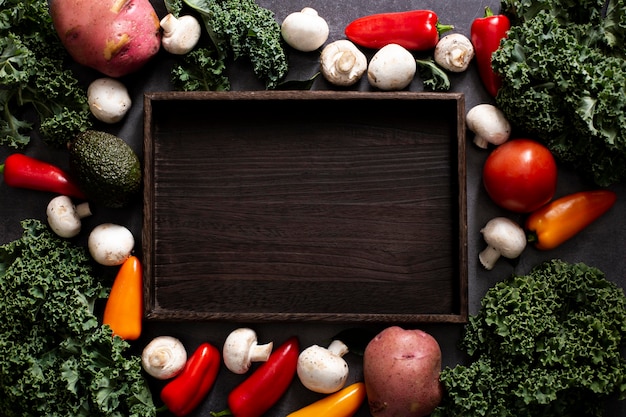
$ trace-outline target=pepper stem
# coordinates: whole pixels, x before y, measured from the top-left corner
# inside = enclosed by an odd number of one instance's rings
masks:
[[[436,28],[439,34],[441,34],[443,33],[451,30],[455,28],[454,27],[453,25],[446,25],[442,24],[439,22],[436,23]]]
[[[228,408],[224,410],[219,412],[215,412],[211,411],[210,414],[213,417],[220,417],[231,416],[233,415],[230,409],[229,410]]]

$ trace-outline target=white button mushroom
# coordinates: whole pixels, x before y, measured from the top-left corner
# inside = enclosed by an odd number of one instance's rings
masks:
[[[511,126],[509,122],[502,111],[492,104],[484,103],[475,106],[469,110],[466,116],[466,122],[468,129],[475,134],[473,143],[480,148],[486,149],[489,144],[500,145],[508,140],[511,133]]]
[[[474,48],[470,40],[465,36],[459,33],[453,33],[443,37],[438,41],[434,51],[434,58],[435,62],[445,69],[452,72],[464,72],[468,67],[475,54]]]
[[[88,238],[88,245],[89,251],[93,259],[101,265],[110,266],[120,265],[131,256],[134,245],[134,238],[130,230],[123,226],[111,223],[104,223],[95,227],[91,232]]]
[[[131,107],[132,101],[125,85],[121,82],[112,78],[105,77],[99,78],[91,82],[87,91],[89,108],[92,114],[100,121],[111,124],[118,122],[123,118]]]
[[[150,375],[157,379],[162,380],[173,378],[183,370],[187,360],[187,354],[183,344],[179,339],[169,336],[158,336],[151,341],[143,350],[141,358],[143,369]]]
[[[65,238],[71,238],[77,236],[80,232],[82,226],[81,219],[92,214],[90,208],[89,203],[85,202],[75,206],[70,197],[61,195],[53,198],[49,203],[46,210],[48,223],[51,229],[59,236]]]
[[[526,246],[527,240],[524,230],[516,222],[504,217],[495,217],[488,222],[481,230],[485,241],[488,245],[484,250],[479,253],[479,260],[485,269],[491,270],[500,256],[512,259],[516,258],[521,255]]]
[[[329,34],[329,27],[325,19],[319,16],[318,12],[314,8],[306,7],[299,12],[295,12],[288,15],[281,24],[281,34],[286,43],[295,49],[300,51],[307,52],[313,51],[321,47],[327,41]]]
[[[266,343],[259,346],[256,333],[251,328],[240,328],[231,332],[225,341],[223,348],[223,357],[225,365],[229,370],[237,374],[244,374],[250,369],[252,362],[264,362],[268,360],[273,348],[273,342]]]
[[[376,87],[382,90],[402,90],[410,84],[416,74],[417,66],[416,60],[411,53],[405,48],[397,44],[388,44],[377,51],[370,61],[367,72],[368,80],[372,86]]]
[[[300,380],[305,387],[312,391],[320,393],[332,393],[339,390],[344,386],[348,376],[349,370],[348,365],[343,357],[348,351],[348,347],[342,342],[338,340],[334,340],[327,349],[317,345],[312,345],[300,353],[297,364],[297,374]]]
[[[348,40],[337,40],[325,46],[321,53],[320,60],[320,64],[321,72],[325,79],[334,85],[343,86],[349,86],[355,84],[363,75],[367,68],[367,57],[358,49],[354,43]]]
[[[197,19],[190,15],[186,15],[176,18],[171,12],[161,19],[160,25],[163,30],[163,34],[161,42],[164,49],[169,52],[176,55],[183,55],[191,51],[195,47],[199,40],[201,35],[201,26]]]

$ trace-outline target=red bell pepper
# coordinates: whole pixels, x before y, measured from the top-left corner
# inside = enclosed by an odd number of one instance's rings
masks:
[[[441,25],[436,13],[429,10],[411,10],[400,12],[382,13],[365,16],[355,19],[346,26],[345,31],[347,38],[356,44],[366,48],[379,49],[388,44],[395,43],[411,51],[426,51],[434,48],[439,40],[439,35],[444,32],[453,29],[452,25]]]
[[[245,380],[228,395],[228,402],[230,413],[235,417],[260,417],[278,401],[288,389],[296,373],[297,364],[299,353],[299,341],[294,335],[272,352],[267,361],[263,363]]]
[[[4,180],[6,184],[12,187],[22,188],[41,191],[45,191],[77,198],[85,199],[86,197],[77,184],[68,173],[58,167],[51,164],[22,154],[16,153],[7,157],[4,164],[0,165],[0,173],[4,173]]]
[[[614,204],[616,200],[616,194],[609,190],[596,190],[573,193],[555,200],[535,211],[527,219],[525,225],[527,231],[528,241],[533,243],[537,249],[544,250],[554,249],[581,231],[609,210]]]
[[[510,21],[504,14],[494,15],[490,8],[486,6],[484,17],[474,19],[471,26],[470,33],[470,38],[475,50],[475,57],[481,80],[488,93],[495,98],[501,85],[502,81],[500,76],[494,72],[492,65],[492,55],[499,47],[501,42],[507,35],[507,33],[511,26]]]
[[[187,361],[184,368],[180,374],[163,388],[160,395],[161,399],[172,414],[178,417],[181,417],[189,414],[197,407],[206,396],[214,384],[221,364],[221,358],[219,350],[211,344],[205,342],[201,344]]]

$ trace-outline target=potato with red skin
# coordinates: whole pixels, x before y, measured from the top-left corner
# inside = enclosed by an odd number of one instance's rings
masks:
[[[120,77],[139,70],[145,64],[160,50],[161,42],[160,21],[152,5],[149,0],[50,0],[50,12],[54,27],[63,45],[70,55],[77,63],[94,69],[110,77]]]
[[[392,326],[383,330],[369,342],[364,352],[363,365],[364,379],[370,412],[375,417],[422,417],[430,415],[440,403],[443,395],[443,386],[439,380],[441,369],[441,352],[439,344],[433,336],[421,330],[415,329],[404,329],[398,326]]]

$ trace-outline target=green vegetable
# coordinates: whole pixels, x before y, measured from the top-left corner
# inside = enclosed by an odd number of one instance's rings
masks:
[[[86,93],[70,70],[63,63],[69,56],[61,44],[54,30],[49,13],[47,0],[0,0],[0,87],[0,108],[2,112],[0,119],[0,145],[6,145],[15,149],[24,148],[30,141],[32,133],[37,132],[41,134],[43,140],[52,146],[61,147],[65,145],[68,138],[90,126],[91,116],[87,102]]]
[[[543,417],[582,416],[602,416],[606,399],[613,395],[621,399],[626,398],[626,362],[622,354],[626,344],[626,297],[623,290],[608,280],[600,270],[581,263],[571,264],[556,259],[537,266],[526,276],[514,276],[497,284],[488,291],[482,300],[479,314],[470,317],[461,345],[469,355],[472,363],[444,369],[440,375],[447,394],[432,417],[456,416]]]
[[[243,59],[249,59],[254,73],[265,85],[267,89],[274,89],[287,73],[288,64],[280,29],[273,12],[260,6],[253,0],[166,0],[167,9],[173,13],[181,13],[184,6],[189,7],[201,16],[208,34],[213,43],[212,48],[199,47],[191,57],[184,57],[173,67],[173,85],[188,91],[207,89],[224,90],[231,89],[225,73],[227,62]]]
[[[416,59],[418,73],[423,80],[423,85],[426,90],[437,91],[448,91],[451,85],[448,77],[445,71],[432,59],[428,58],[424,59]]]
[[[146,380],[143,375],[139,356],[127,356],[128,343],[112,335],[108,327],[100,325],[93,311],[96,300],[105,298],[108,290],[94,277],[89,256],[85,249],[55,235],[39,220],[24,220],[22,224],[24,232],[21,238],[0,247],[0,376],[0,408],[4,417],[49,416],[110,416],[149,417],[157,415]]]
[[[82,190],[90,200],[97,204],[112,208],[118,208],[126,206],[132,199],[137,196],[141,188],[142,178],[141,164],[138,157],[133,150],[124,140],[110,133],[92,130],[88,130],[77,135],[68,146],[70,167]]]
[[[496,99],[497,105],[517,128],[543,141],[561,162],[584,174],[601,187],[626,180],[626,57],[624,46],[626,35],[626,0],[609,1],[605,17],[603,13],[604,0],[589,0],[573,2],[566,0],[503,0],[502,9],[511,19],[512,26],[501,46],[493,55],[493,69],[502,76],[503,84]]]

